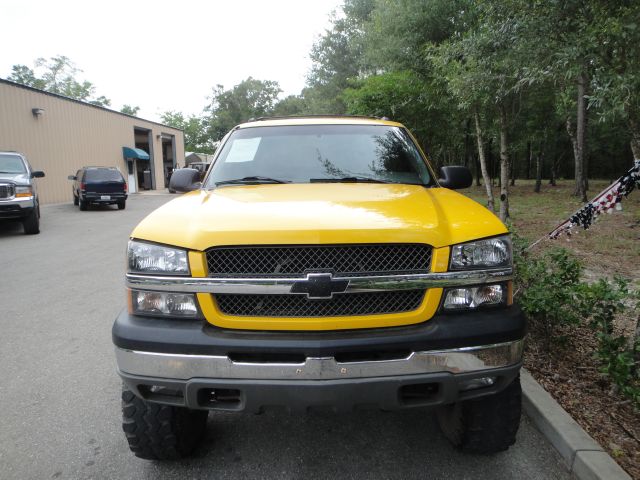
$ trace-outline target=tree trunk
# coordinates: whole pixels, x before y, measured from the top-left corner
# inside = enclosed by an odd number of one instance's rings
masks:
[[[471,120],[470,118],[466,120],[465,125],[464,150],[464,166],[470,168],[472,162],[473,156],[473,143],[471,137]]]
[[[486,154],[487,162],[487,166],[491,185],[492,187],[494,183],[495,173],[493,151],[493,138],[490,138],[487,144],[487,156]]]
[[[640,350],[636,350],[634,356],[635,364],[633,368],[636,378],[640,377]],[[634,345],[640,341],[640,315],[637,321],[635,330],[633,338],[631,339]],[[636,159],[640,159],[640,158],[636,157]]]
[[[488,207],[491,211],[495,211],[495,204],[492,190],[491,181],[488,171],[484,148],[484,144],[483,133],[480,124],[479,114],[476,111],[474,115],[478,150],[478,154],[482,175],[486,190],[487,196],[487,203]]]
[[[529,140],[527,143],[527,151],[526,155],[527,161],[526,178],[528,181],[531,177],[530,176],[531,172],[532,158],[531,143]]]
[[[510,186],[515,186],[515,173],[517,162],[518,157],[516,152],[511,162],[510,169]]]
[[[476,155],[474,157],[475,164],[476,182],[476,186],[480,186],[481,185],[480,180],[482,174],[481,171],[479,157],[480,156]]]
[[[542,151],[539,151],[536,157],[536,175],[535,190],[534,188],[535,193],[540,193],[541,189],[542,178],[543,162],[543,158]]]
[[[631,137],[630,144],[634,160],[640,160],[640,125],[635,119],[629,118],[628,122],[631,133]]]
[[[578,78],[577,87],[577,105],[576,128],[574,132],[569,118],[567,121],[567,132],[569,133],[573,147],[575,164],[575,188],[574,195],[580,197],[583,202],[587,202],[587,194],[585,163],[585,144],[587,116],[586,105],[586,88],[588,80],[586,74],[582,73]]]
[[[501,183],[500,208],[499,217],[504,223],[509,217],[509,202],[508,193],[510,169],[510,163],[508,149],[508,130],[507,115],[505,107],[501,105],[500,110],[500,179]]]
[[[550,174],[549,185],[554,186],[556,186],[556,172],[559,161],[559,159],[552,159],[550,167]]]

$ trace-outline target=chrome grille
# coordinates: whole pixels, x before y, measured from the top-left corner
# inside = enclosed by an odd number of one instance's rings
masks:
[[[425,273],[430,270],[432,247],[424,244],[360,244],[358,245],[314,245],[278,246],[214,247],[206,251],[209,276],[214,277],[226,276],[239,278],[280,277],[304,277],[307,272],[331,272],[337,277],[360,276],[369,276],[393,274]]]
[[[417,310],[421,304],[425,294],[425,290],[401,290],[380,292],[335,294],[331,300],[311,300],[302,295],[255,295],[233,294],[215,294],[214,297],[220,310],[225,314],[235,316],[278,317],[316,317],[349,316],[380,314],[389,314]]]
[[[14,184],[10,184],[2,183],[4,184],[0,184],[0,199],[6,199],[11,198],[15,196],[15,186]]]

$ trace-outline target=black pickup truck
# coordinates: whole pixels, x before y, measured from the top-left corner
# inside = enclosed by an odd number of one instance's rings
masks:
[[[75,175],[71,175],[67,178],[74,181],[72,186],[73,194],[73,201],[74,205],[79,205],[80,210],[86,210],[90,204],[100,204],[104,205],[117,204],[119,210],[124,209],[126,205],[127,193],[127,184],[119,170],[114,167],[82,167]]]

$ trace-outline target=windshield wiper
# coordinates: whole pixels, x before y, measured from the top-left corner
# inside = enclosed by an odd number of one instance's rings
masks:
[[[349,177],[335,178],[312,178],[308,181],[311,183],[383,183],[385,184],[390,183],[394,183],[387,181],[368,177],[358,176],[347,176]]]
[[[240,178],[216,182],[215,183],[216,186],[230,184],[249,184],[272,183],[280,184],[287,183],[291,183],[288,181],[262,176],[249,176]]]

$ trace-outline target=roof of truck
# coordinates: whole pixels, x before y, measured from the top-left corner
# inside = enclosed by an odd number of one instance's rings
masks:
[[[402,124],[392,121],[385,117],[380,118],[361,116],[337,115],[310,115],[306,116],[263,117],[256,119],[252,119],[245,123],[239,125],[235,128],[243,128],[263,126],[311,125],[375,125],[402,126]]]

